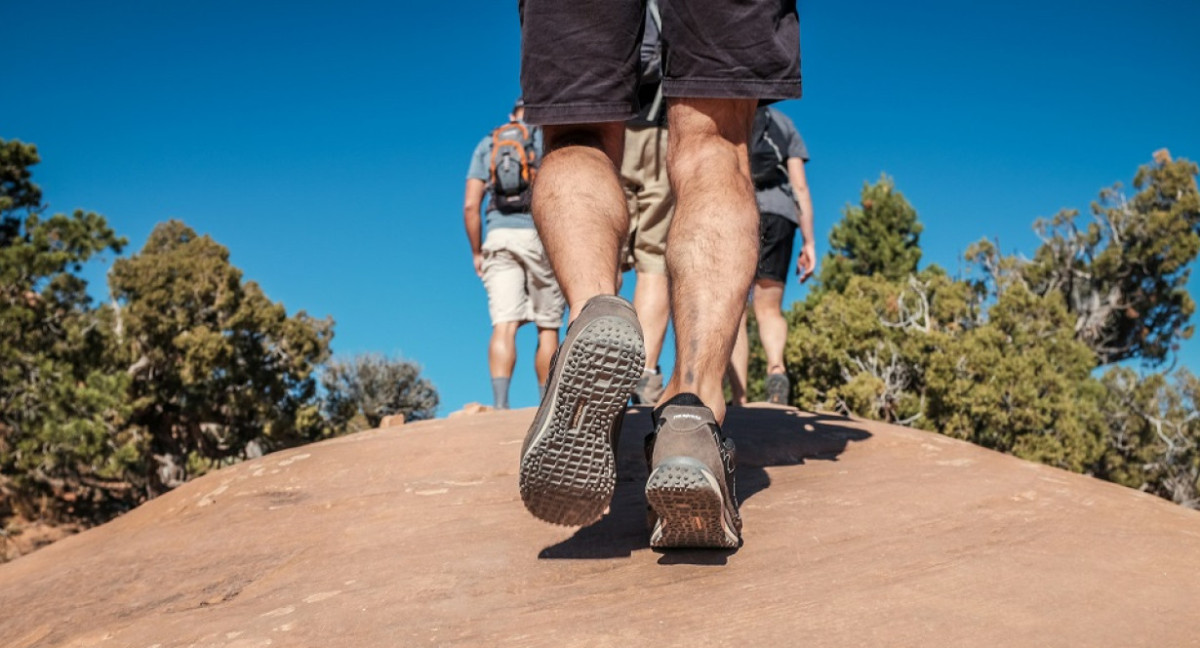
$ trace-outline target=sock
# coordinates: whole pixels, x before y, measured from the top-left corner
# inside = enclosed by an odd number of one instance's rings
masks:
[[[546,391],[546,383],[538,383],[539,402],[544,399]]]
[[[509,409],[508,397],[510,381],[510,377],[493,377],[492,380],[495,408],[498,409]]]

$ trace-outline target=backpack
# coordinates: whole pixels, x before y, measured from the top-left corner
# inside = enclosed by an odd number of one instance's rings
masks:
[[[647,16],[650,22],[646,27],[646,36],[653,35],[653,47],[641,61],[640,82],[644,84],[655,84],[655,92],[646,117],[647,121],[654,123],[658,122],[663,101],[662,83],[664,62],[663,57],[663,46],[661,34],[662,22],[657,0],[648,0],[646,9]],[[650,33],[650,26],[655,30]]]
[[[534,147],[533,130],[520,122],[515,121],[502,125],[493,131],[489,178],[492,190],[492,205],[502,213],[528,212],[531,207],[531,189],[536,170],[536,152]]]
[[[786,165],[786,134],[771,116],[769,111],[764,109],[757,111],[751,133],[749,152],[751,175],[756,189],[764,189],[782,185],[788,181]]]

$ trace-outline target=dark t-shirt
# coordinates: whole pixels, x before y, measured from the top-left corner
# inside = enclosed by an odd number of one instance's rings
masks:
[[[760,213],[778,215],[797,223],[799,208],[790,181],[776,186],[756,191],[756,199]],[[803,140],[791,119],[780,111],[768,107],[762,109],[769,112],[771,117],[785,134],[784,154],[786,159],[797,158],[805,162],[809,159],[807,150]]]

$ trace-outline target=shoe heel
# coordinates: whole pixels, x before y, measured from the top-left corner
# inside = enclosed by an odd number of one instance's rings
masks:
[[[738,536],[725,521],[724,503],[718,479],[701,461],[687,457],[671,457],[661,461],[648,478],[646,489],[647,501],[657,517],[651,536],[651,546],[658,548],[736,548],[740,542]]]

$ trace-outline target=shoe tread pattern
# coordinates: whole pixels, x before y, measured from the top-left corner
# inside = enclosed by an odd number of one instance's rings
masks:
[[[657,548],[736,548],[739,544],[739,537],[727,531],[724,522],[724,507],[722,495],[715,476],[701,463],[687,458],[675,458],[663,462],[653,470],[647,482],[646,491],[647,500],[656,517],[651,536],[651,546]]]
[[[613,429],[640,377],[644,366],[644,346],[640,332],[634,324],[617,317],[600,317],[581,331],[562,360],[565,364],[555,388],[552,413],[543,424],[544,428],[521,459],[520,488],[525,507],[535,516],[550,523],[571,526],[586,525],[598,520],[609,505],[615,488],[615,459],[611,435],[620,433]]]

